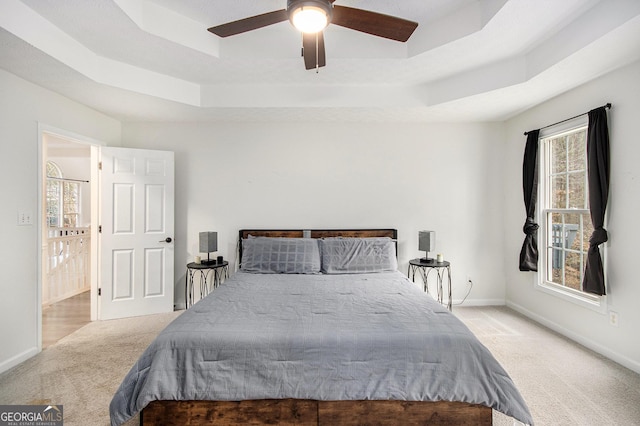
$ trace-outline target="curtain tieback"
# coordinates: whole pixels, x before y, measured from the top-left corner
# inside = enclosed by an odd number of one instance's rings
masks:
[[[589,240],[590,246],[593,247],[597,246],[603,243],[608,241],[608,234],[605,228],[600,227],[602,228],[596,228],[592,234]]]
[[[539,229],[539,225],[531,218],[527,217],[527,218],[523,227],[523,232],[527,235],[534,235],[537,231]]]

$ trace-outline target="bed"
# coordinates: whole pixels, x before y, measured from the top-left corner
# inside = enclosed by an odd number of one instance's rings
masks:
[[[490,353],[457,318],[398,271],[396,253],[397,232],[392,229],[373,230],[241,230],[239,236],[239,270],[222,285],[171,323],[150,345],[123,380],[110,405],[111,425],[120,425],[139,412],[142,425],[231,424],[303,424],[307,425],[394,424],[458,424],[491,425],[493,408],[526,424],[534,424],[528,408],[510,377]]]

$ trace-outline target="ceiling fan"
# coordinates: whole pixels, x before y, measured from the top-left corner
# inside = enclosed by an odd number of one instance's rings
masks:
[[[302,32],[303,40],[302,55],[304,59],[306,69],[317,69],[326,65],[323,29],[330,23],[380,37],[402,42],[406,42],[417,27],[418,23],[396,17],[360,9],[341,6],[333,4],[335,0],[287,0],[287,8],[250,17],[209,28],[208,31],[221,37],[226,37],[250,31],[288,20]]]

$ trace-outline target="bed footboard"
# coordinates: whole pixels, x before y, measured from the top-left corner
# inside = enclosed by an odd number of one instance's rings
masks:
[[[371,401],[323,401],[289,399],[277,400],[213,401],[153,401],[141,412],[141,426],[198,425],[210,424],[221,425],[236,425],[240,424],[263,425],[339,425],[344,426],[368,424],[385,425],[411,424],[448,425],[472,425],[487,426],[492,424],[492,409],[484,406],[457,402]]]

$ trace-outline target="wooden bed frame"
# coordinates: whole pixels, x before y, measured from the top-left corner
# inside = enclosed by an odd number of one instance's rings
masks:
[[[404,425],[453,425],[488,426],[492,424],[492,408],[460,402],[375,401],[324,401],[285,399],[281,400],[213,401],[152,401],[141,413],[141,425],[147,426],[218,425],[316,425],[330,426],[385,425],[391,426]]]
[[[440,401],[436,402],[375,400],[357,401],[326,401],[287,399],[277,400],[210,401],[153,401],[144,408],[140,416],[140,424],[144,426],[199,425],[211,424],[220,425],[343,425],[387,425],[410,424],[439,425],[471,425],[486,426],[492,424],[492,409],[486,406],[457,402]],[[238,262],[241,258],[242,248],[241,240],[250,236],[281,237],[300,238],[304,237],[319,238],[342,236],[347,237],[387,237],[397,240],[397,231],[393,229],[372,229],[312,230],[293,229],[283,230],[253,229],[244,229],[239,232],[239,246]]]

